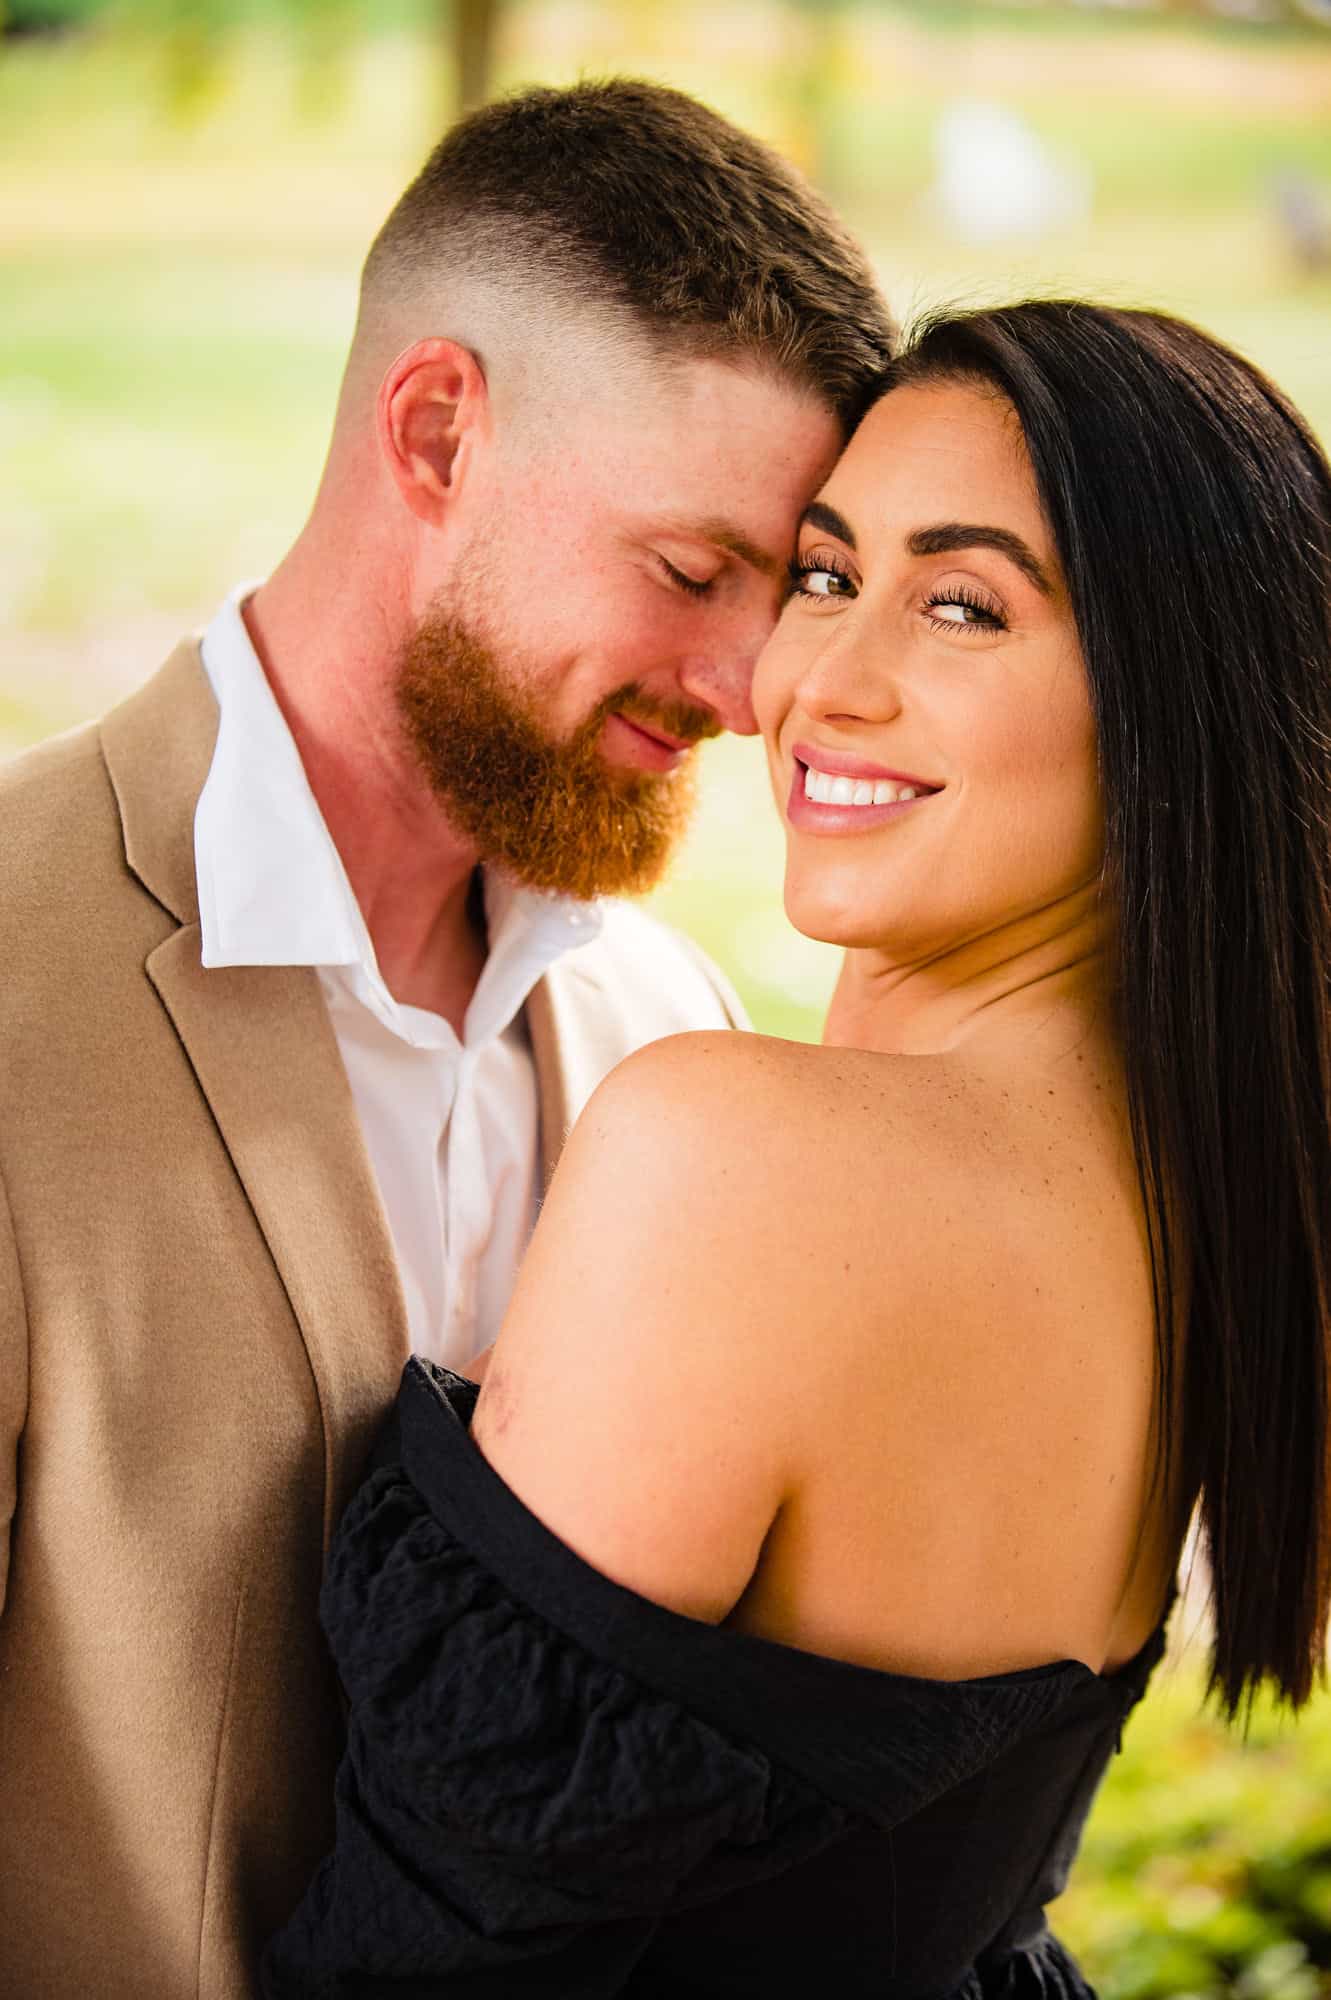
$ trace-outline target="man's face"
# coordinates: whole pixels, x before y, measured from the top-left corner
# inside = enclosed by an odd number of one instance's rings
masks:
[[[694,746],[724,728],[753,733],[750,687],[754,663],[780,612],[799,513],[830,470],[842,441],[837,419],[809,393],[771,377],[714,360],[615,373],[599,393],[536,424],[520,445],[495,450],[474,466],[455,528],[446,579],[426,610],[400,664],[396,699],[409,739],[452,821],[482,855],[534,887],[582,896],[642,890],[658,878],[689,814]]]

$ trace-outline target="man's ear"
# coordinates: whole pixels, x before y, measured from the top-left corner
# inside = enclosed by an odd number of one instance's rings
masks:
[[[490,408],[486,379],[479,360],[470,350],[448,339],[432,338],[414,343],[395,359],[380,384],[377,406],[377,425],[380,448],[404,502],[423,521],[437,525],[456,491],[471,451],[489,432]]]

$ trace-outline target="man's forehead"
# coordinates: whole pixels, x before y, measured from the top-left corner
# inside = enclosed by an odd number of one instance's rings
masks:
[[[794,458],[839,451],[844,443],[844,425],[829,401],[812,385],[741,355],[662,355],[658,352],[649,357],[637,357],[630,367],[616,373],[588,417],[605,428],[618,428],[625,418],[631,419],[632,434],[644,455],[690,449],[732,462]]]

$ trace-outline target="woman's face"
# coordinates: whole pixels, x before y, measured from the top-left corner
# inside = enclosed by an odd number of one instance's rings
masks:
[[[844,946],[880,947],[896,962],[914,963],[1041,913],[1057,922],[1058,904],[1098,878],[1102,848],[1094,728],[1077,635],[1016,414],[999,394],[970,384],[941,382],[893,390],[869,413],[801,525],[798,586],[758,664],[753,697],[788,838],[786,909],[800,931]]]

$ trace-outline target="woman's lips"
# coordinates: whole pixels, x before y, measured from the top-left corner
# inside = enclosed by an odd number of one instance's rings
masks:
[[[817,834],[839,836],[867,832],[913,810],[942,789],[916,777],[884,767],[850,753],[818,750],[799,744],[794,749],[795,767],[786,814],[791,827]],[[862,793],[871,790],[879,795],[876,800],[864,801]],[[823,797],[809,797],[810,788],[821,792]]]
[[[920,777],[874,763],[857,754],[798,742],[792,746],[792,754],[798,763],[835,777],[840,776],[863,780],[888,780],[926,792],[937,791],[939,787]]]

